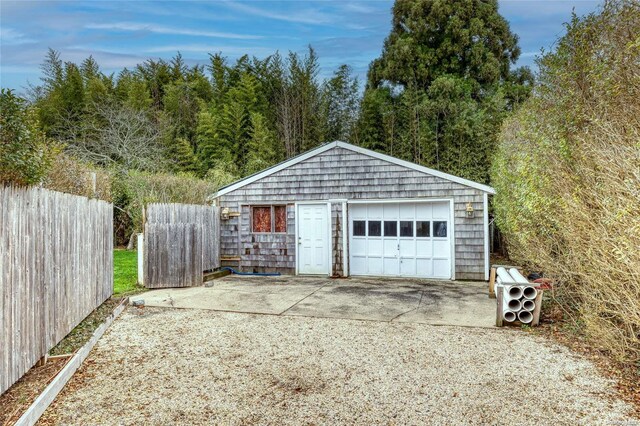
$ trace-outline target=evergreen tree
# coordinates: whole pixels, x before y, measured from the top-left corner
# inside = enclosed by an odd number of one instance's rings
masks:
[[[220,131],[220,117],[210,111],[201,111],[198,116],[198,121],[196,133],[196,139],[198,148],[197,153],[198,165],[199,173],[203,176],[218,163],[235,163],[233,147],[228,144],[228,140],[223,138]]]
[[[324,84],[323,91],[323,99],[326,117],[325,116],[326,124],[325,139],[329,141],[336,140],[348,140],[351,135],[357,116],[357,112],[359,104],[358,79],[351,76],[351,68],[346,65],[341,65],[331,78]]]
[[[224,148],[227,147],[232,154],[233,162],[239,165],[244,164],[248,146],[247,145],[250,135],[250,121],[249,113],[246,106],[236,100],[232,100],[224,105],[220,122],[220,134]]]
[[[251,125],[250,138],[248,142],[248,154],[243,169],[244,175],[249,175],[260,171],[275,164],[279,159],[278,151],[276,145],[276,141],[274,133],[268,128],[265,117],[256,111],[251,114]]]
[[[114,90],[116,98],[121,102],[136,110],[149,110],[152,104],[150,93],[145,81],[137,74],[130,71],[125,68],[125,69],[118,74]]]
[[[193,172],[197,171],[197,160],[190,143],[187,139],[178,136],[169,138],[168,142],[167,151],[168,156],[171,166],[172,171],[177,172]]]
[[[210,65],[207,67],[212,76],[213,103],[220,110],[229,88],[229,70],[226,64],[226,59],[221,54],[217,53],[213,55],[210,55]]]
[[[517,36],[511,32],[508,23],[498,12],[498,0],[396,0],[393,8],[392,29],[384,44],[382,56],[371,64],[369,80],[375,87],[385,81],[405,87],[413,82],[419,88],[425,89],[439,76],[449,74],[473,79],[483,86],[491,85],[508,79],[511,64],[516,61],[520,53]]]
[[[484,182],[488,181],[487,165],[490,161],[500,123],[506,110],[511,109],[530,94],[531,74],[527,69],[511,71],[509,66],[517,60],[519,53],[516,36],[512,34],[506,21],[498,12],[497,0],[397,0],[394,6],[392,29],[385,42],[381,57],[371,63],[357,132],[359,143],[389,152],[396,156],[454,174]],[[381,103],[380,90],[389,92],[390,99]]]
[[[152,106],[158,110],[162,110],[165,87],[172,82],[173,76],[169,65],[163,60],[159,60],[157,61],[149,59],[142,64],[137,65],[136,72],[145,82],[148,88],[152,102]]]
[[[380,152],[388,152],[386,143],[387,139],[384,113],[385,107],[389,100],[389,89],[372,89],[366,91],[362,103],[354,137],[356,143],[365,148]]]

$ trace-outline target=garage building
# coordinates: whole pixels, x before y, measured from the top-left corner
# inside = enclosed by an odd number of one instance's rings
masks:
[[[487,280],[489,267],[488,195],[496,192],[491,187],[441,172],[343,142],[337,141],[326,144],[220,189],[212,198],[222,211],[220,248],[222,264],[250,272],[281,272],[286,274],[346,276],[352,275],[481,280]]]

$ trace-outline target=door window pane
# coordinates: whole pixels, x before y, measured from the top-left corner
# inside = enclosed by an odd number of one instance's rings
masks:
[[[430,235],[430,222],[428,221],[416,221],[416,236],[419,237],[429,237]]]
[[[357,221],[353,221],[353,235],[356,236],[365,236],[365,221],[361,221],[359,220]]]
[[[286,233],[287,229],[287,219],[286,206],[274,206],[275,226],[275,233]]]
[[[257,233],[266,233],[271,232],[271,206],[261,206],[259,207],[252,207],[252,232]]]
[[[381,236],[381,221],[368,221],[368,236]]]
[[[447,222],[445,221],[434,221],[433,224],[434,233],[434,237],[447,237]]]
[[[395,237],[398,235],[397,232],[397,221],[384,221],[384,236],[389,237]]]
[[[413,231],[413,221],[400,221],[400,236],[403,237],[412,237],[414,236]]]

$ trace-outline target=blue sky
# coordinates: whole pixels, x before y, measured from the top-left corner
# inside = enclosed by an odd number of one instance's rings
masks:
[[[304,51],[310,43],[320,55],[322,77],[327,77],[342,62],[351,65],[357,75],[364,79],[369,62],[380,54],[383,42],[390,29],[392,1],[249,1],[106,1],[15,1],[1,0],[0,5],[0,86],[22,90],[28,82],[39,83],[39,68],[48,47],[59,51],[63,60],[79,62],[90,55],[94,56],[104,72],[116,72],[125,67],[132,67],[148,58],[170,58],[179,50],[189,64],[208,62],[208,53],[221,52],[232,59],[247,53],[262,58],[276,51]],[[572,8],[580,15],[597,9],[601,2],[588,0],[530,1],[500,1],[500,12],[510,23],[512,30],[519,35],[522,54],[517,65],[531,65],[542,47],[549,48],[563,32],[563,23],[570,19]]]

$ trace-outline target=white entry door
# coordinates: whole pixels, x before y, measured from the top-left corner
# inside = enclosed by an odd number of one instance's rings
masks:
[[[330,261],[329,257],[330,241],[329,236],[330,228],[328,207],[326,203],[324,204],[299,204],[297,208],[296,222],[298,227],[297,258],[299,274],[319,274],[326,275],[330,273]]]
[[[448,279],[452,277],[452,252],[451,217],[450,202],[378,203],[349,203],[349,246],[350,274],[355,275],[378,275],[412,277],[439,278]]]

